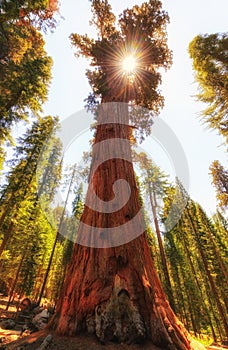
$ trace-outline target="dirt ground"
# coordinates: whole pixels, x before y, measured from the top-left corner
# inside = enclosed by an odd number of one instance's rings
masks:
[[[53,334],[53,339],[51,343],[48,347],[48,350],[67,350],[65,349],[74,350],[107,350],[105,349],[112,350],[138,350],[142,349],[149,350],[166,350],[164,349],[160,349],[150,344],[137,345],[115,344],[108,344],[102,345],[95,337],[83,336],[78,336],[73,338],[65,337],[59,337]],[[28,336],[28,337],[6,345],[5,350],[34,350],[38,348],[47,335],[52,333],[46,331],[42,331],[35,334]]]
[[[123,344],[108,344],[102,345],[95,337],[83,336],[78,336],[73,338],[65,337],[59,337],[52,333],[53,337],[51,344],[50,344],[47,349],[50,350],[107,350],[156,350],[166,350],[157,347],[149,343],[129,345]],[[19,339],[15,342],[10,343],[6,345],[1,349],[7,350],[34,350],[38,349],[41,344],[48,334],[52,334],[48,331],[44,330],[33,334],[25,338]],[[228,350],[218,346],[212,346],[207,348],[207,350]],[[0,344],[0,350],[1,346]]]
[[[47,349],[50,350],[118,350],[166,350],[157,347],[150,343],[126,345],[127,344],[107,344],[103,345],[94,337],[86,335],[82,335],[75,337],[70,338],[68,337],[60,337],[53,333],[48,330],[44,330],[30,335],[26,337],[20,337],[20,330],[15,329],[11,330],[5,330],[0,328],[0,350],[34,350],[38,349],[41,344],[47,336],[47,335],[52,334],[52,340],[50,344]],[[14,306],[10,307],[8,311],[5,311],[5,308],[7,300],[0,298],[0,317],[13,318],[16,312],[16,307]],[[228,347],[224,348],[216,346],[212,346],[207,348],[209,350],[223,350],[228,349]],[[1,344],[1,338],[3,342]]]
[[[53,334],[53,339],[50,345],[48,346],[48,350],[85,350],[83,349],[90,350],[120,350],[137,350],[141,349],[150,350],[162,350],[151,344],[136,345],[116,344],[108,344],[102,345],[95,337],[83,336],[78,336],[73,338],[65,337],[59,337]],[[46,337],[51,332],[45,330],[29,335],[31,336],[20,338],[20,331],[16,330],[5,330],[0,328],[0,340],[4,337],[4,343],[0,344],[0,349],[13,350],[36,350],[41,344]],[[0,317],[13,318],[16,312],[16,305],[9,308],[9,311],[5,311],[5,307],[7,303],[7,298],[0,297]]]

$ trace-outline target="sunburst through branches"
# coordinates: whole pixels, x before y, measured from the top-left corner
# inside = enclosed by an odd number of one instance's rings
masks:
[[[131,54],[129,55],[127,55],[123,60],[122,65],[122,69],[125,74],[130,75],[134,75],[137,65],[137,60],[135,56]]]

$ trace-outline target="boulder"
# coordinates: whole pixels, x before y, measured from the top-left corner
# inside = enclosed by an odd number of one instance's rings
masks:
[[[47,324],[50,317],[50,315],[48,311],[46,310],[44,310],[42,311],[34,317],[33,316],[32,322],[39,330],[44,329]]]

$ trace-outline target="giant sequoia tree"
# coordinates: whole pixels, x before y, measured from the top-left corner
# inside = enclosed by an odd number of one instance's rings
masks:
[[[167,13],[163,11],[159,0],[152,0],[124,11],[116,24],[116,19],[107,0],[92,0],[93,21],[98,31],[97,40],[89,39],[87,35],[72,34],[72,42],[77,48],[77,53],[89,57],[95,69],[87,74],[93,90],[89,103],[97,98],[102,102],[99,109],[93,149],[90,182],[85,205],[78,231],[77,240],[82,244],[75,244],[72,260],[68,270],[55,315],[49,325],[62,335],[74,335],[80,332],[89,332],[95,334],[102,341],[134,342],[149,339],[155,344],[168,349],[191,349],[198,346],[193,344],[186,331],[173,312],[165,296],[155,270],[145,232],[134,239],[130,227],[134,230],[133,218],[137,228],[141,228],[143,219],[140,213],[140,200],[131,159],[131,148],[132,130],[136,128],[142,132],[148,132],[152,123],[151,115],[147,112],[134,114],[132,119],[134,128],[130,127],[128,103],[145,107],[157,113],[163,104],[163,99],[157,89],[161,79],[159,68],[169,66],[171,59],[166,40],[166,26],[169,19]],[[114,212],[104,209],[104,204],[115,200],[114,185],[120,179],[127,181],[130,188],[129,200],[120,209],[115,201],[116,208]],[[98,204],[95,211],[88,204],[93,203],[93,190]],[[100,160],[103,154],[109,154],[109,159],[102,162]],[[113,157],[113,143],[116,152],[123,157]],[[118,245],[118,238],[121,242],[123,237],[126,244]],[[121,203],[123,193],[119,191],[118,195]],[[110,228],[117,232],[110,237]]]

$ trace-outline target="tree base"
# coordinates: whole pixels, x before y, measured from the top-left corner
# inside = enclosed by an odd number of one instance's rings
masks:
[[[140,314],[137,308],[133,303],[127,290],[127,287],[125,281],[116,276],[113,290],[112,294],[110,298],[107,302],[100,305],[96,307],[95,314],[95,328],[94,330],[99,340],[103,342],[106,341],[112,341],[121,343],[123,342],[128,344],[133,343],[139,343],[143,342],[146,338],[147,332]]]

